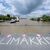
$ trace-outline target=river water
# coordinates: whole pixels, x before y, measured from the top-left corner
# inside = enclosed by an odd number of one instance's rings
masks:
[[[20,20],[20,22],[10,24],[9,22],[0,23],[0,32],[8,34],[11,33],[18,33],[22,34],[23,33],[27,34],[32,33],[38,33],[42,34],[46,33],[50,33],[50,23],[47,22],[43,22],[39,21],[41,22],[33,21],[32,21],[28,19],[24,19]]]

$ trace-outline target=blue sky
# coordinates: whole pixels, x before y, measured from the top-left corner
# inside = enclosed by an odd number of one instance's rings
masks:
[[[0,0],[0,14],[6,14],[17,15],[25,17],[27,16],[31,17],[29,16],[33,17],[32,16],[36,17],[40,16],[44,14],[50,14],[50,0]]]

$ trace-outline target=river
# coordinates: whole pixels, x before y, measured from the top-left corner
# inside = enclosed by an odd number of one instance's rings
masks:
[[[11,24],[8,22],[6,22],[0,23],[0,32],[7,34],[12,33],[17,33],[22,34],[23,33],[27,34],[32,33],[38,33],[42,34],[46,33],[50,33],[50,23],[46,22],[43,22],[39,21],[41,22],[33,21],[32,21],[28,19],[24,19],[20,20],[20,22],[13,23]]]

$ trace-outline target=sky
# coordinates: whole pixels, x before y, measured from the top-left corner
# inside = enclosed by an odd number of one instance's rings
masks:
[[[50,0],[0,0],[0,14],[5,14],[3,15],[9,14],[17,16],[17,15],[23,17],[30,17],[34,16],[35,17],[41,16],[45,14],[50,14]]]

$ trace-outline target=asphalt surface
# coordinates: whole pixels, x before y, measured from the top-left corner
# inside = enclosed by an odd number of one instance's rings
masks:
[[[49,37],[47,40],[49,40],[48,42],[49,42],[50,43],[50,37],[50,33],[46,34],[39,34],[35,33],[31,34],[21,34],[23,35],[19,34],[14,33],[14,34],[3,35],[2,33],[0,36],[0,50],[50,50],[50,44],[48,44],[47,41],[44,40],[43,37],[46,37],[44,38]],[[42,40],[44,43],[43,42],[41,46],[41,44],[36,45],[38,44],[34,43],[31,45],[29,42],[29,37],[33,38],[34,37],[35,37],[34,42],[40,43],[38,42],[40,41],[35,38],[38,37],[42,38]],[[19,42],[17,46],[17,44],[14,40],[12,43],[10,42],[7,44],[6,44],[10,39],[12,36],[11,42],[14,37],[16,41],[17,38],[21,38],[20,40],[20,44]],[[21,41],[25,38],[26,38],[27,42],[25,41],[21,44],[20,45]],[[28,41],[28,46],[27,44]],[[3,43],[5,44],[2,44]],[[10,43],[11,43],[11,44],[10,45]]]

